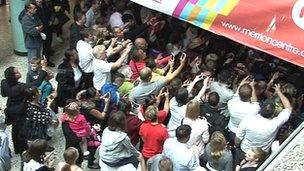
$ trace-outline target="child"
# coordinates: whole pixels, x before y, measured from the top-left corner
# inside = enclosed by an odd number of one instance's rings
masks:
[[[73,147],[70,147],[65,150],[63,155],[65,162],[61,162],[58,164],[59,166],[58,170],[61,171],[69,170],[74,171],[82,171],[82,169],[78,166],[76,164],[77,159],[79,156],[78,151],[77,149]]]
[[[89,153],[90,153],[88,157],[88,168],[93,169],[99,169],[100,167],[98,165],[94,164],[95,156],[96,151],[101,144],[101,138],[100,134],[101,128],[100,124],[95,124],[92,126],[92,130],[90,135],[87,141],[88,141],[87,144]]]
[[[41,84],[38,88],[40,90],[41,94],[39,100],[39,101],[41,104],[45,104],[47,103],[46,101],[48,96],[52,93],[53,89],[53,87],[51,83],[50,82],[51,79],[55,77],[54,76],[52,72],[48,70],[47,75]]]
[[[31,85],[34,86],[39,87],[47,75],[47,72],[45,70],[45,61],[46,59],[41,60],[40,58],[32,58],[32,60],[30,62],[30,70],[27,72],[26,83]]]
[[[80,108],[77,102],[72,102],[67,105],[66,105],[64,109],[65,111],[62,116],[61,118],[61,122],[65,122],[66,121],[68,122],[71,129],[76,135],[78,137],[82,138],[82,147],[84,156],[88,156],[89,154],[89,152],[87,150],[87,141],[86,139],[88,135],[89,137],[91,130],[91,128],[89,124],[86,120],[84,116],[81,114],[80,113]]]
[[[158,115],[158,110],[156,106],[151,105],[146,109],[145,113],[145,117],[146,121],[141,125],[139,134],[142,138],[143,142],[144,142],[142,152],[144,159],[148,159],[154,156],[154,155],[162,153],[163,149],[163,145],[166,139],[169,137],[168,132],[166,128],[163,124],[159,123],[158,122],[158,118],[157,113]]]

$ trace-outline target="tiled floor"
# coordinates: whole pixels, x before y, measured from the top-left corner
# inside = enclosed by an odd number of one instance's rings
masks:
[[[25,81],[26,74],[27,68],[27,58],[23,56],[18,56],[13,53],[13,48],[12,37],[11,26],[9,22],[9,6],[0,6],[0,81],[4,78],[3,74],[5,69],[10,66],[14,66],[18,68],[22,75],[21,81]],[[64,150],[65,142],[60,126],[56,131],[55,135],[51,141],[51,145],[55,147],[55,153],[57,154],[56,163],[63,161],[62,155]],[[61,43],[56,42],[56,40],[53,41],[53,48],[55,52],[53,59],[57,66],[62,60],[63,53],[67,46],[68,27],[70,24],[66,24],[64,29],[65,37],[65,43],[61,44]],[[20,157],[12,153],[13,158],[12,159],[12,171],[20,171]],[[0,97],[0,107],[5,109],[6,98]],[[11,126],[7,126],[7,132],[10,138]],[[86,161],[83,164],[85,171],[89,170],[91,169],[86,168]],[[56,83],[53,78],[52,83],[55,87],[57,83]],[[56,68],[50,68],[50,69],[56,73]],[[10,142],[11,150],[12,148],[12,142]]]

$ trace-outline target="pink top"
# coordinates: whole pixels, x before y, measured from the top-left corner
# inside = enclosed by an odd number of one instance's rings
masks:
[[[78,114],[73,120],[69,118],[67,114],[65,113],[64,112],[60,119],[62,121],[60,122],[68,121],[69,125],[72,130],[76,135],[78,137],[86,137],[90,134],[91,130],[90,124],[86,121],[85,117],[81,114]]]
[[[132,80],[135,81],[139,76],[140,71],[144,68],[145,68],[146,64],[144,60],[138,61],[131,60],[129,63],[130,68],[133,74],[132,76]]]

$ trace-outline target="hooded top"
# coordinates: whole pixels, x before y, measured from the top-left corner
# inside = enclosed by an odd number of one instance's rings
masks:
[[[121,159],[125,158],[130,157],[134,154],[137,158],[139,155],[137,151],[133,145],[131,143],[129,138],[125,132],[119,131],[112,131],[108,129],[108,126],[104,131],[102,135],[102,143],[100,147],[100,159],[103,161],[111,163],[115,163],[120,161]]]

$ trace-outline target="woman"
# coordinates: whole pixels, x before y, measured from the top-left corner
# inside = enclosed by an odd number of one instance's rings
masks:
[[[57,91],[57,96],[55,99],[56,102],[59,107],[64,107],[66,104],[66,100],[76,97],[76,93],[81,89],[81,84],[82,72],[79,66],[78,65],[78,55],[76,51],[74,50],[67,50],[64,55],[65,57],[63,63],[61,63],[58,67],[58,72],[56,76],[56,81],[58,82]]]
[[[198,101],[194,100],[192,100],[187,104],[186,113],[186,117],[182,120],[182,124],[190,125],[192,129],[189,141],[187,143],[191,148],[193,150],[199,155],[202,155],[205,144],[207,144],[209,140],[208,124],[206,119],[204,118],[199,118],[200,112],[200,106]]]
[[[125,114],[121,111],[119,111],[111,115],[108,121],[108,127],[103,131],[102,138],[102,143],[99,150],[101,170],[107,169],[102,167],[118,167],[126,165],[131,164],[136,168],[137,168],[139,164],[139,160],[138,159],[141,155],[131,143],[130,139],[129,138],[125,132],[126,124],[126,118]]]
[[[38,139],[34,141],[29,145],[29,148],[26,153],[28,162],[25,163],[23,169],[23,171],[50,171],[55,169],[53,168],[52,167],[52,166],[54,162],[54,156],[52,156],[53,153],[47,156],[45,154],[47,146],[47,142],[46,141],[41,139]]]
[[[28,106],[26,110],[26,120],[24,124],[23,129],[20,133],[20,136],[24,137],[26,139],[31,141],[37,139],[47,139],[47,126],[51,123],[51,119],[52,117],[49,110],[47,109],[37,101],[39,101],[40,94],[37,87],[30,87],[25,90],[25,96],[28,103]]]
[[[240,163],[241,164],[236,166],[236,171],[253,171],[257,170],[257,169],[262,163],[266,157],[266,154],[261,148],[257,147],[252,147],[246,154],[245,159]]]
[[[137,79],[138,79],[140,71],[144,68],[146,67],[146,61],[145,63],[146,56],[145,52],[141,49],[137,47],[133,47],[132,52],[131,50],[131,55],[132,59],[130,60],[129,65],[133,74],[132,75],[132,79],[134,83]]]
[[[25,90],[28,86],[24,83],[22,83],[18,81],[21,77],[21,75],[17,68],[13,67],[10,67],[5,70],[4,75],[5,75],[5,79],[1,81],[1,94],[3,97],[7,97],[6,109],[4,110],[5,114],[5,122],[8,126],[12,124],[12,137],[14,148],[14,150],[16,154],[20,154],[27,149],[27,141],[19,136],[19,133],[23,126],[24,120],[25,122],[26,112],[26,104],[24,92]]]
[[[204,152],[203,158],[206,163],[207,161],[206,168],[209,170],[215,170],[232,171],[233,169],[233,160],[231,151],[227,150],[226,140],[224,136],[221,132],[217,131],[216,131],[212,134],[211,138],[210,143],[206,145]]]
[[[58,170],[61,171],[82,171],[82,170],[78,165],[77,167],[76,162],[79,156],[78,150],[77,149],[73,147],[70,147],[65,150],[63,155],[65,162],[61,162],[58,164],[59,166]]]

